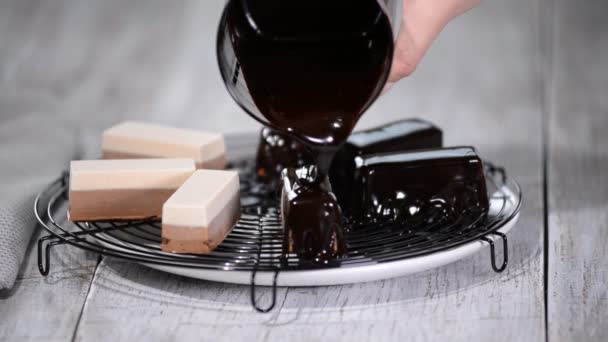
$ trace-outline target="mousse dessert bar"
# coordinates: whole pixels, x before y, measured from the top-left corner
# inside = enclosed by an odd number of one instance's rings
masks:
[[[197,168],[214,169],[224,169],[227,163],[225,155],[225,143],[222,134],[208,133],[187,129],[182,129],[147,123],[127,121],[107,129],[103,134],[103,159],[163,158],[190,158],[194,160]]]
[[[73,221],[84,221],[130,219],[141,219],[161,216],[163,203],[193,174],[196,168],[192,159],[135,159],[133,160],[97,160],[71,161],[70,168],[69,201],[70,201],[69,218]]]
[[[370,154],[407,151],[419,149],[438,148],[442,147],[442,131],[431,123],[420,119],[406,119],[383,125],[379,127],[353,133],[348,139],[346,143],[336,155],[330,170],[330,180],[343,211],[347,214],[351,214],[350,200],[352,192],[353,180],[355,169],[355,157]]]
[[[284,134],[268,128],[262,128],[260,136],[260,141],[257,152],[256,161],[256,167],[257,177],[260,182],[268,184],[278,185],[282,169],[287,167],[296,168],[308,165],[314,164],[314,159],[308,149],[294,139]]]
[[[281,199],[281,214],[285,237],[283,249],[284,253],[293,253],[304,259],[310,260],[322,264],[347,253],[347,248],[343,234],[342,213],[335,197],[331,191],[331,187],[326,177],[324,181],[317,180],[316,166],[309,166],[298,169],[288,168],[283,170],[282,175],[283,187]]]
[[[162,250],[166,252],[207,254],[215,249],[225,238],[240,218],[239,176],[237,172],[233,171],[205,170],[198,170],[171,196],[163,206],[162,225]]]
[[[402,221],[415,222],[418,218],[426,220],[431,224],[443,219],[460,220],[477,219],[488,211],[489,203],[482,161],[473,147],[454,147],[452,148],[421,150],[405,153],[401,152],[384,154],[373,154],[356,157],[356,168],[354,181],[352,209],[354,213],[358,213],[358,218],[365,222],[392,221]]]
[[[393,152],[437,147],[441,147],[442,143],[442,131],[431,123],[420,119],[405,119],[385,124],[381,126],[353,133],[349,138],[343,151],[358,155],[371,153],[386,152]]]

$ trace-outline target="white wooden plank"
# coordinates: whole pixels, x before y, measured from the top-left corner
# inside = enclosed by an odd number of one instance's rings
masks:
[[[264,315],[251,311],[248,287],[204,282],[170,275],[120,261],[104,260],[92,287],[77,334],[79,340],[104,340],[125,341],[134,339],[189,340],[209,339],[232,340],[351,340],[448,339],[457,341],[493,339],[499,341],[544,339],[544,312],[543,293],[541,129],[540,86],[541,82],[537,2],[512,1],[487,3],[449,26],[413,77],[398,85],[365,115],[360,128],[413,114],[438,122],[445,129],[447,144],[475,144],[485,156],[502,164],[523,184],[526,200],[520,223],[510,236],[512,262],[505,274],[497,275],[490,270],[488,251],[451,265],[410,277],[365,284],[323,288],[281,289],[278,296],[281,305],[270,314]],[[190,56],[207,55],[213,46],[198,47],[201,40],[212,44],[220,6],[199,2],[185,8],[149,6],[146,15],[130,12],[129,21],[120,24],[113,36],[131,35],[131,40],[121,46],[120,56],[139,56],[138,62],[116,59],[111,63],[99,59],[100,73],[88,80],[89,89],[101,89],[122,83],[132,69],[155,91],[139,93],[137,88],[121,87],[119,105],[137,111],[143,108],[160,120],[179,122],[178,118],[193,118],[198,123],[225,131],[235,131],[251,128],[246,119],[223,94],[222,83],[200,81],[197,75],[213,75],[216,68],[213,58],[201,60]],[[170,35],[150,37],[148,16],[153,16],[156,10],[171,18],[179,17],[179,27]],[[91,103],[115,111],[114,98],[98,96]],[[166,50],[172,51],[163,63],[151,63]],[[214,98],[198,97],[189,92],[193,87]],[[100,125],[111,120],[106,117],[94,124]]]
[[[589,1],[582,3],[575,3],[559,0],[555,6],[555,34],[553,42],[553,79],[550,100],[550,118],[548,174],[549,216],[549,244],[548,248],[549,266],[548,334],[551,341],[608,341],[608,291],[606,286],[608,279],[608,162],[608,137],[605,133],[608,129],[608,43],[606,14],[608,10],[608,4],[604,1]]]

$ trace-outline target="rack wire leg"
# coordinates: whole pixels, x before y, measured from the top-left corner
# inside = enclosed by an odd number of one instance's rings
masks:
[[[496,250],[495,245],[493,240],[484,236],[480,239],[490,244],[491,262],[492,267],[495,272],[499,273],[503,272],[506,268],[508,264],[508,246],[507,237],[504,233],[498,232],[492,232],[491,234],[497,235],[502,239],[503,243],[503,263],[499,268],[496,263]]]
[[[272,297],[270,305],[266,308],[262,308],[258,306],[256,298],[256,290],[255,277],[258,270],[254,270],[252,273],[250,287],[251,303],[255,310],[262,313],[267,313],[271,311],[274,307],[276,303],[277,281],[279,270],[277,269],[274,273],[272,289]]]
[[[53,246],[65,244],[66,242],[57,239],[56,237],[48,235],[43,237],[38,240],[37,249],[37,254],[38,268],[41,275],[46,276],[49,274],[50,268],[50,250]],[[45,244],[48,240],[49,242]]]

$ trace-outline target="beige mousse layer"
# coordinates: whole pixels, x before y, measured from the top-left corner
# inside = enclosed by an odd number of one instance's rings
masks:
[[[136,158],[190,158],[194,160],[198,168],[213,169],[225,169],[226,163],[224,137],[220,134],[203,132],[187,129],[182,129],[147,123],[127,121],[110,128],[103,133],[103,150],[105,159]]]
[[[159,217],[162,213],[162,205],[195,171],[194,161],[190,159],[144,159],[128,160],[100,160],[72,161],[70,169],[70,201],[69,218],[73,221],[84,221],[130,219],[137,219],[153,217]]]
[[[198,170],[167,200],[163,207],[162,220],[162,235],[163,239],[162,250],[166,252],[183,253],[209,253],[222,242],[240,218],[240,201],[238,172],[232,171]]]
[[[226,157],[223,155],[215,159],[208,160],[204,162],[195,162],[196,169],[224,169],[227,163]],[[155,156],[149,156],[141,154],[134,154],[121,152],[107,151],[103,151],[103,159],[132,159],[151,158],[155,158]]]

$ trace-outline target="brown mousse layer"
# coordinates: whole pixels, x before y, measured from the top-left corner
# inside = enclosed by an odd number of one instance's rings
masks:
[[[70,200],[69,219],[72,221],[91,221],[125,219],[141,219],[155,217],[161,217],[163,204],[175,191],[175,189],[123,189],[119,190],[94,190],[70,191]]]

